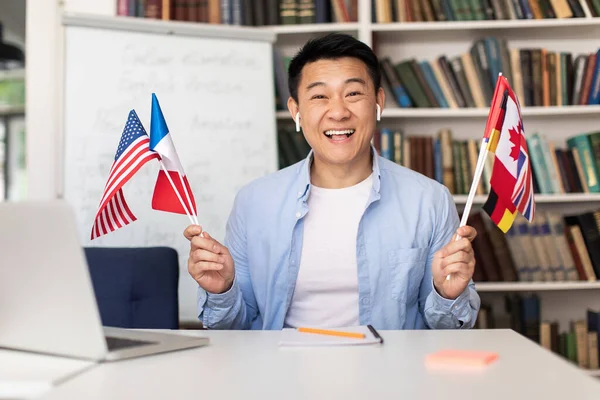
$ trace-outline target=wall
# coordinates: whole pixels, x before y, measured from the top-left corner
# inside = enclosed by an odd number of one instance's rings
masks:
[[[66,0],[62,2],[45,0],[26,0],[26,55],[27,59],[26,82],[26,104],[28,141],[27,145],[28,163],[28,198],[34,200],[39,200],[56,198],[62,183],[57,179],[59,162],[62,156],[62,149],[58,144],[62,130],[61,111],[62,102],[60,89],[62,80],[62,30],[60,20],[62,11],[73,13],[86,13],[104,15],[115,15],[116,0]],[[14,1],[8,4],[19,3]]]
[[[55,198],[57,160],[59,156],[56,140],[60,119],[58,98],[59,94],[60,70],[60,53],[59,8],[57,2],[45,0],[27,0],[26,29],[26,113],[27,149],[28,197],[35,200],[50,199]]]

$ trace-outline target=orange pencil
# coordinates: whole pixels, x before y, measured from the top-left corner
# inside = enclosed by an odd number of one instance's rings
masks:
[[[362,333],[346,332],[329,330],[309,328],[299,328],[297,329],[299,332],[310,333],[328,335],[346,337],[365,339],[365,334]]]

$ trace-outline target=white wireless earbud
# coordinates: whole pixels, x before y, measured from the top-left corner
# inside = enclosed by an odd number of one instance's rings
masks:
[[[295,121],[296,127],[296,131],[299,132],[300,132],[299,114],[299,111],[296,115]]]
[[[377,114],[376,115],[377,121],[380,121],[381,117],[381,108],[378,103],[377,105],[376,103]]]

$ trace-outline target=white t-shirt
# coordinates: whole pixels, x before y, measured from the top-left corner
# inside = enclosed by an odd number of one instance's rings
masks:
[[[329,189],[312,186],[308,202],[309,210],[304,219],[303,243],[298,275],[293,296],[285,321],[285,326],[294,327],[306,326],[317,327],[338,327],[359,325],[358,278],[356,252],[356,242],[359,222],[364,212],[372,186],[372,173],[368,178],[353,186],[339,189]]]

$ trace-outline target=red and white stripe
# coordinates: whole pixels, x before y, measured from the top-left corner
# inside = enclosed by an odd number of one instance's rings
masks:
[[[142,136],[133,142],[112,165],[109,175],[93,226],[91,238],[93,239],[107,233],[133,222],[136,218],[129,209],[125,201],[122,190],[123,185],[146,163],[151,160],[160,158],[158,154],[150,150],[148,136]]]
[[[136,220],[136,218],[129,208],[124,198],[122,189],[119,189],[113,197],[108,202],[106,206],[98,214],[93,225],[91,237],[92,240],[96,238],[120,228]]]
[[[147,136],[139,138],[130,145],[116,162],[112,165],[99,208],[99,212],[113,195],[119,189],[147,162],[153,159],[160,159],[159,155],[149,149],[149,138]]]

